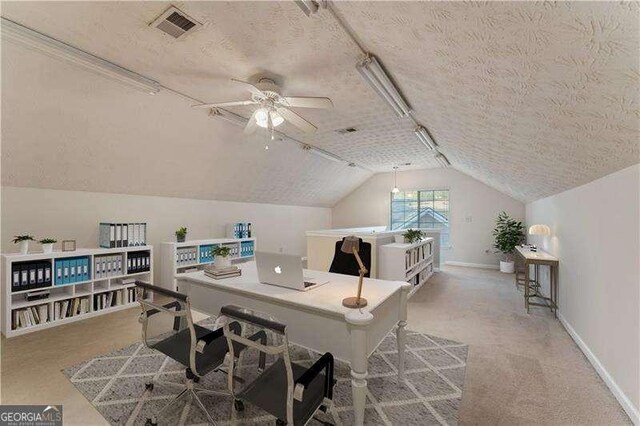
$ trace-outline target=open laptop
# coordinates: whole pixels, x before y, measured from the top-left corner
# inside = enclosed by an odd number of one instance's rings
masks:
[[[316,279],[303,276],[302,259],[300,256],[265,252],[256,252],[255,256],[257,267],[258,279],[261,283],[279,286],[304,291],[308,291],[318,287],[330,281],[326,280]]]

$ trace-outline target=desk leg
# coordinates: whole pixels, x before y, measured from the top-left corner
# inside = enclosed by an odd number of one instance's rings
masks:
[[[530,268],[529,264],[525,261],[524,266],[525,266],[524,271],[525,269],[524,276],[524,292],[525,304],[526,312],[529,313],[529,295],[530,281],[529,283],[530,275]]]
[[[355,310],[346,314],[345,317],[350,326],[351,342],[351,360],[350,364],[351,372],[351,378],[355,423],[356,426],[362,426],[364,423],[364,414],[366,401],[368,368],[367,339],[368,326],[374,318],[372,314],[366,311],[362,312]]]
[[[404,320],[400,320],[396,332],[397,341],[398,359],[398,383],[401,385],[405,378],[405,355],[406,333],[406,326],[407,322]]]

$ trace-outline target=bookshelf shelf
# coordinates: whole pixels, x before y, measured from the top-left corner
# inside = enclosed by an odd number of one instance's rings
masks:
[[[170,290],[177,291],[175,276],[176,274],[183,273],[190,269],[196,268],[200,269],[205,266],[213,263],[214,259],[211,251],[217,246],[227,246],[231,248],[231,262],[238,262],[253,260],[257,241],[253,238],[220,238],[216,239],[193,240],[178,243],[176,242],[165,242],[161,244],[160,251],[160,256],[161,264],[159,285]]]
[[[153,283],[153,246],[136,246],[111,249],[100,248],[92,249],[80,249],[73,252],[55,252],[51,254],[36,253],[24,255],[20,254],[2,254],[4,270],[2,277],[2,334],[9,338],[108,313],[137,306],[128,293],[133,284],[123,284],[120,280],[131,278],[137,278]],[[125,269],[130,252],[149,252],[149,270],[109,277],[95,278],[95,257],[107,255],[112,256],[121,256]],[[20,290],[20,281],[14,288],[14,266],[48,263],[51,267],[51,285],[36,289]],[[92,279],[58,285],[55,285],[54,271],[57,260],[74,258],[88,257],[88,275]],[[94,295],[108,292],[120,292],[119,305],[97,310],[93,303]],[[69,301],[69,312],[75,314],[64,318],[54,319],[56,303]],[[37,300],[26,300],[26,294],[37,291],[49,291],[49,297]],[[81,299],[86,299],[84,310],[80,305]],[[79,300],[76,305],[73,312],[75,298]]]
[[[433,273],[434,257],[434,239],[430,237],[412,244],[402,243],[393,243],[380,246],[379,261],[379,278],[389,280],[402,281],[406,281],[413,285],[408,297],[410,297],[416,292],[426,283]]]

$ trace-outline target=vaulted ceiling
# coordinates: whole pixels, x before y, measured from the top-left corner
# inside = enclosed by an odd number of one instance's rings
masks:
[[[334,110],[298,110],[320,128],[316,134],[307,136],[283,124],[284,133],[334,153],[360,166],[352,168],[307,154],[290,142],[281,142],[265,152],[261,134],[247,139],[238,126],[207,117],[207,111],[191,110],[188,102],[166,90],[153,97],[130,91],[104,79],[3,41],[2,81],[3,123],[3,184],[88,190],[310,205],[332,205],[375,172],[389,171],[393,165],[410,162],[412,168],[437,167],[432,154],[416,140],[411,120],[397,118],[362,79],[354,67],[361,53],[326,10],[307,18],[293,2],[182,2],[175,5],[203,23],[203,28],[177,41],[148,26],[171,3],[161,2],[2,2],[2,16],[159,81],[163,85],[208,102],[248,99],[248,92],[229,78],[247,79],[265,74],[277,80],[285,95],[326,96],[334,100]],[[380,58],[414,109],[414,117],[428,128],[454,167],[524,202],[572,188],[639,161],[639,3],[421,2],[336,2],[336,8],[368,50]],[[34,156],[44,162],[37,172],[27,166]],[[359,131],[342,136],[336,130],[353,126]],[[238,107],[232,111],[248,117],[252,110]]]

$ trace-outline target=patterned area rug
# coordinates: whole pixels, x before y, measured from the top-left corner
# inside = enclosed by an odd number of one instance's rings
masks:
[[[460,343],[408,330],[405,362],[406,382],[398,387],[396,372],[397,355],[395,335],[390,333],[370,358],[367,403],[365,425],[457,425],[457,415],[463,387],[468,346]],[[180,390],[178,386],[156,385],[153,392],[145,392],[145,383],[153,379],[180,383],[184,381],[184,367],[140,343],[136,343],[63,370],[64,374],[104,417],[111,425],[141,424],[170,401]],[[241,424],[274,424],[274,418],[258,408],[247,404],[243,413],[233,410],[231,397],[200,395],[213,419],[220,425]],[[321,419],[337,425],[349,425],[353,423],[353,412],[348,364],[337,361],[335,367],[336,385],[334,389],[333,407],[327,414],[321,413]],[[195,425],[206,424],[206,417],[198,407],[181,401],[166,418],[159,419],[160,424],[172,425],[176,424]],[[214,372],[206,376],[198,385],[213,390],[226,390],[226,375]],[[309,367],[319,355],[292,344],[291,352],[293,360]],[[255,371],[257,358],[248,353],[240,368]],[[201,325],[213,328],[213,322],[210,318]]]

